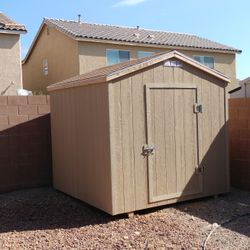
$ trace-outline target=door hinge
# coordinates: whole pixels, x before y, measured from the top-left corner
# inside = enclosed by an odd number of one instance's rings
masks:
[[[193,107],[194,107],[194,113],[202,113],[203,112],[203,108],[202,104],[195,103]]]
[[[203,174],[204,172],[204,166],[200,166],[195,168],[195,173],[199,174]]]

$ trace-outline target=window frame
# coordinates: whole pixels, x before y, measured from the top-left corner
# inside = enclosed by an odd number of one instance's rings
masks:
[[[197,62],[198,62],[207,67],[211,69],[214,69],[215,67],[214,68],[215,64],[215,60],[214,56],[200,55],[194,55],[192,56],[193,60],[195,60]],[[209,66],[203,63],[196,60],[195,58],[196,57],[201,57],[205,58],[206,57],[214,59],[213,60],[213,67],[209,67]]]
[[[132,60],[131,59],[131,50],[117,49],[108,48],[107,50],[106,48],[106,64],[107,66],[116,65],[114,64],[108,64],[108,59],[107,52],[110,51],[119,51],[117,52],[121,51],[124,51],[129,53],[129,57],[128,61]],[[117,63],[115,64],[122,63],[120,61]]]
[[[49,74],[49,65],[47,57],[46,59],[45,57],[42,61],[42,67],[43,75],[46,76]]]
[[[140,59],[145,57],[152,56],[156,54],[156,52],[150,51],[145,51],[139,50],[137,53],[137,58]],[[139,56],[139,53],[151,53],[151,55],[149,55],[142,57]]]

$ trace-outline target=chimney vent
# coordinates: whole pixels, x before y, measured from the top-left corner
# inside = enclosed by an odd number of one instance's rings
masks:
[[[78,22],[81,23],[81,14],[78,14]]]

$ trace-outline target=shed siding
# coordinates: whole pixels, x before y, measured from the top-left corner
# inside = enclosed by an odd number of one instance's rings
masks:
[[[110,152],[109,127],[108,92],[108,84],[89,86],[83,88],[73,88],[66,91],[57,91],[51,93],[52,132],[53,136],[52,142],[53,156],[54,186],[56,188],[103,210],[112,213],[111,186]]]
[[[112,190],[113,200],[113,214],[132,211],[175,202],[181,200],[228,191],[227,161],[228,154],[226,144],[226,121],[227,123],[225,104],[226,104],[224,83],[216,78],[208,75],[186,64],[181,68],[177,68],[163,67],[162,63],[127,76],[126,79],[122,79],[110,84],[110,107],[111,105],[110,118],[111,128],[111,151],[116,151],[111,162],[112,166],[112,179],[115,184]],[[158,202],[151,204],[148,203],[148,175],[147,158],[142,155],[142,148],[146,141],[145,86],[146,83],[185,84],[194,83],[199,87],[198,95],[203,105],[204,112],[199,115],[199,125],[198,132],[200,137],[199,154],[201,164],[204,166],[203,185],[204,192],[198,195],[194,195],[184,198],[173,199],[166,201]],[[117,204],[122,200],[122,204]]]

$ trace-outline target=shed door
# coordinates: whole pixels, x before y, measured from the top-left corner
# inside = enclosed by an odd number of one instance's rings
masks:
[[[176,85],[169,86],[165,84],[159,85],[146,85],[147,132],[147,145],[144,145],[144,153],[148,158],[149,201],[154,202],[185,196],[202,192],[202,169],[199,165],[199,154],[198,121],[198,117],[202,111],[197,103],[199,101],[198,96],[197,87],[190,85]]]

